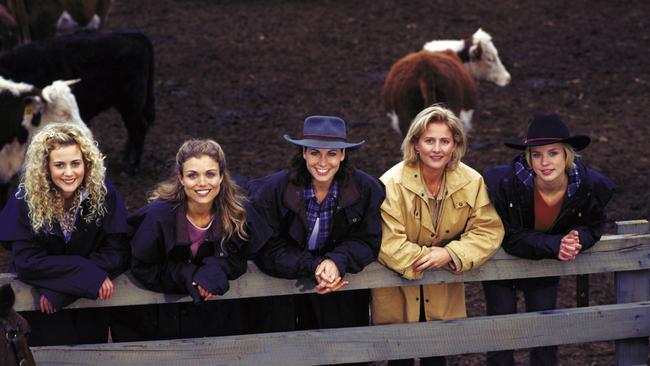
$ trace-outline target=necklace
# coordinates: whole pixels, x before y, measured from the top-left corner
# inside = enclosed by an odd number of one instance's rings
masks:
[[[206,225],[198,225],[190,218],[189,214],[190,213],[186,214],[186,218],[190,224],[191,224],[196,228],[200,230],[204,230],[208,229],[211,225],[214,219],[214,215],[210,215],[209,220],[199,220],[202,222],[208,221]]]

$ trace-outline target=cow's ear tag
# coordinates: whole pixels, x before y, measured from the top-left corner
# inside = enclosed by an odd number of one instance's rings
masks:
[[[30,105],[26,105],[24,109],[24,116],[28,117],[32,115],[34,112],[34,108]]]

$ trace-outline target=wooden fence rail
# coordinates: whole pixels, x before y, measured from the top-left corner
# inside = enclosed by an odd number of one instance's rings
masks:
[[[646,364],[648,357],[648,338],[650,330],[650,224],[645,219],[619,223],[617,235],[604,236],[599,243],[570,262],[551,260],[532,261],[513,257],[500,251],[480,268],[458,276],[442,271],[427,272],[421,281],[406,281],[377,263],[371,264],[359,274],[345,276],[351,282],[346,290],[419,284],[477,281],[547,276],[616,272],[617,304],[498,316],[476,317],[461,320],[377,326],[193,339],[67,346],[37,347],[34,351],[37,362],[44,365],[141,365],[182,364],[243,365],[258,364],[281,365],[315,365],[482,352],[494,350],[612,340],[616,340],[617,365]],[[293,294],[312,292],[313,282],[309,280],[292,281],[268,277],[251,264],[247,273],[239,279],[231,282],[231,290],[221,299]],[[189,296],[162,294],[145,290],[127,273],[114,281],[116,291],[110,301],[78,300],[67,308],[73,308],[149,304],[190,301]],[[0,274],[0,284],[11,283],[17,294],[16,310],[33,310],[38,308],[36,292],[30,287],[13,278],[12,274]]]

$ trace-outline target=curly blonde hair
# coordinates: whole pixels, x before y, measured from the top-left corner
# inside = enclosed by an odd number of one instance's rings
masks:
[[[80,148],[82,154],[85,173],[81,184],[73,196],[73,202],[79,202],[82,193],[87,192],[88,212],[80,212],[80,217],[88,222],[101,219],[106,213],[104,202],[107,191],[104,180],[105,174],[104,157],[99,150],[96,142],[85,134],[77,125],[70,123],[51,123],[44,127],[34,136],[27,149],[25,163],[20,184],[20,194],[28,204],[30,221],[34,232],[50,232],[57,221],[64,231],[74,231],[74,221],[65,219],[76,210],[77,205],[72,205],[66,210],[63,198],[52,181],[49,168],[49,158],[52,150],[61,147],[76,145]]]
[[[172,174],[168,179],[158,184],[150,194],[148,198],[149,202],[159,199],[178,204],[185,204],[188,199],[179,178],[183,176],[183,163],[192,158],[199,158],[206,156],[217,162],[222,178],[220,190],[213,203],[213,209],[218,214],[227,238],[236,233],[241,239],[247,239],[248,235],[246,231],[246,212],[243,205],[246,200],[246,196],[242,192],[241,188],[232,179],[227,169],[225,154],[220,145],[212,139],[192,139],[184,142],[177,152]]]

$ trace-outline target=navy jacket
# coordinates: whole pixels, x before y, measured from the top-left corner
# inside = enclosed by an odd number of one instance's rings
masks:
[[[94,299],[98,298],[98,291],[106,277],[115,277],[127,269],[129,250],[127,242],[128,227],[126,221],[128,212],[122,199],[110,182],[106,180],[107,193],[105,199],[106,215],[98,222],[93,221],[88,223],[79,216],[76,223],[76,229],[72,234],[70,241],[66,243],[60,226],[56,223],[51,233],[46,234],[33,232],[28,215],[29,211],[26,201],[12,196],[0,215],[0,241],[10,244],[12,251],[12,270],[17,273],[20,280],[36,287],[58,309],[69,304],[79,297]],[[83,210],[88,210],[87,200],[82,203]]]
[[[514,162],[507,166],[500,166],[486,170],[483,174],[487,184],[490,195],[505,227],[505,237],[502,245],[505,251],[512,255],[529,259],[557,258],[562,237],[572,230],[578,230],[582,251],[589,249],[600,239],[606,224],[605,206],[613,195],[614,184],[607,178],[576,160],[576,164],[581,181],[579,188],[573,196],[564,200],[558,217],[552,228],[547,232],[534,231],[534,187],[525,185],[514,173]]]
[[[131,270],[134,276],[147,288],[154,291],[166,293],[189,293],[196,303],[202,300],[194,283],[200,285],[213,294],[223,295],[229,288],[228,280],[236,279],[246,271],[246,258],[250,250],[255,250],[257,240],[265,241],[265,232],[256,231],[250,227],[265,229],[255,223],[257,217],[254,211],[247,208],[247,231],[250,237],[248,241],[244,241],[235,234],[228,240],[223,235],[220,221],[215,219],[205,240],[193,258],[191,254],[187,225],[185,206],[161,200],[157,200],[140,209],[129,216],[128,222],[133,228],[133,234],[131,238],[132,253]]]
[[[355,170],[351,177],[339,184],[339,196],[328,241],[313,251],[307,250],[307,224],[304,197],[304,188],[289,183],[289,170],[283,170],[274,174],[250,182],[249,187],[252,203],[270,227],[272,233],[270,238],[255,258],[256,264],[265,272],[274,276],[292,279],[304,277],[313,277],[317,266],[327,257],[335,262],[342,277],[348,272],[357,273],[370,263],[376,260],[381,242],[381,228],[380,207],[385,197],[384,185],[378,180],[359,170]]]

